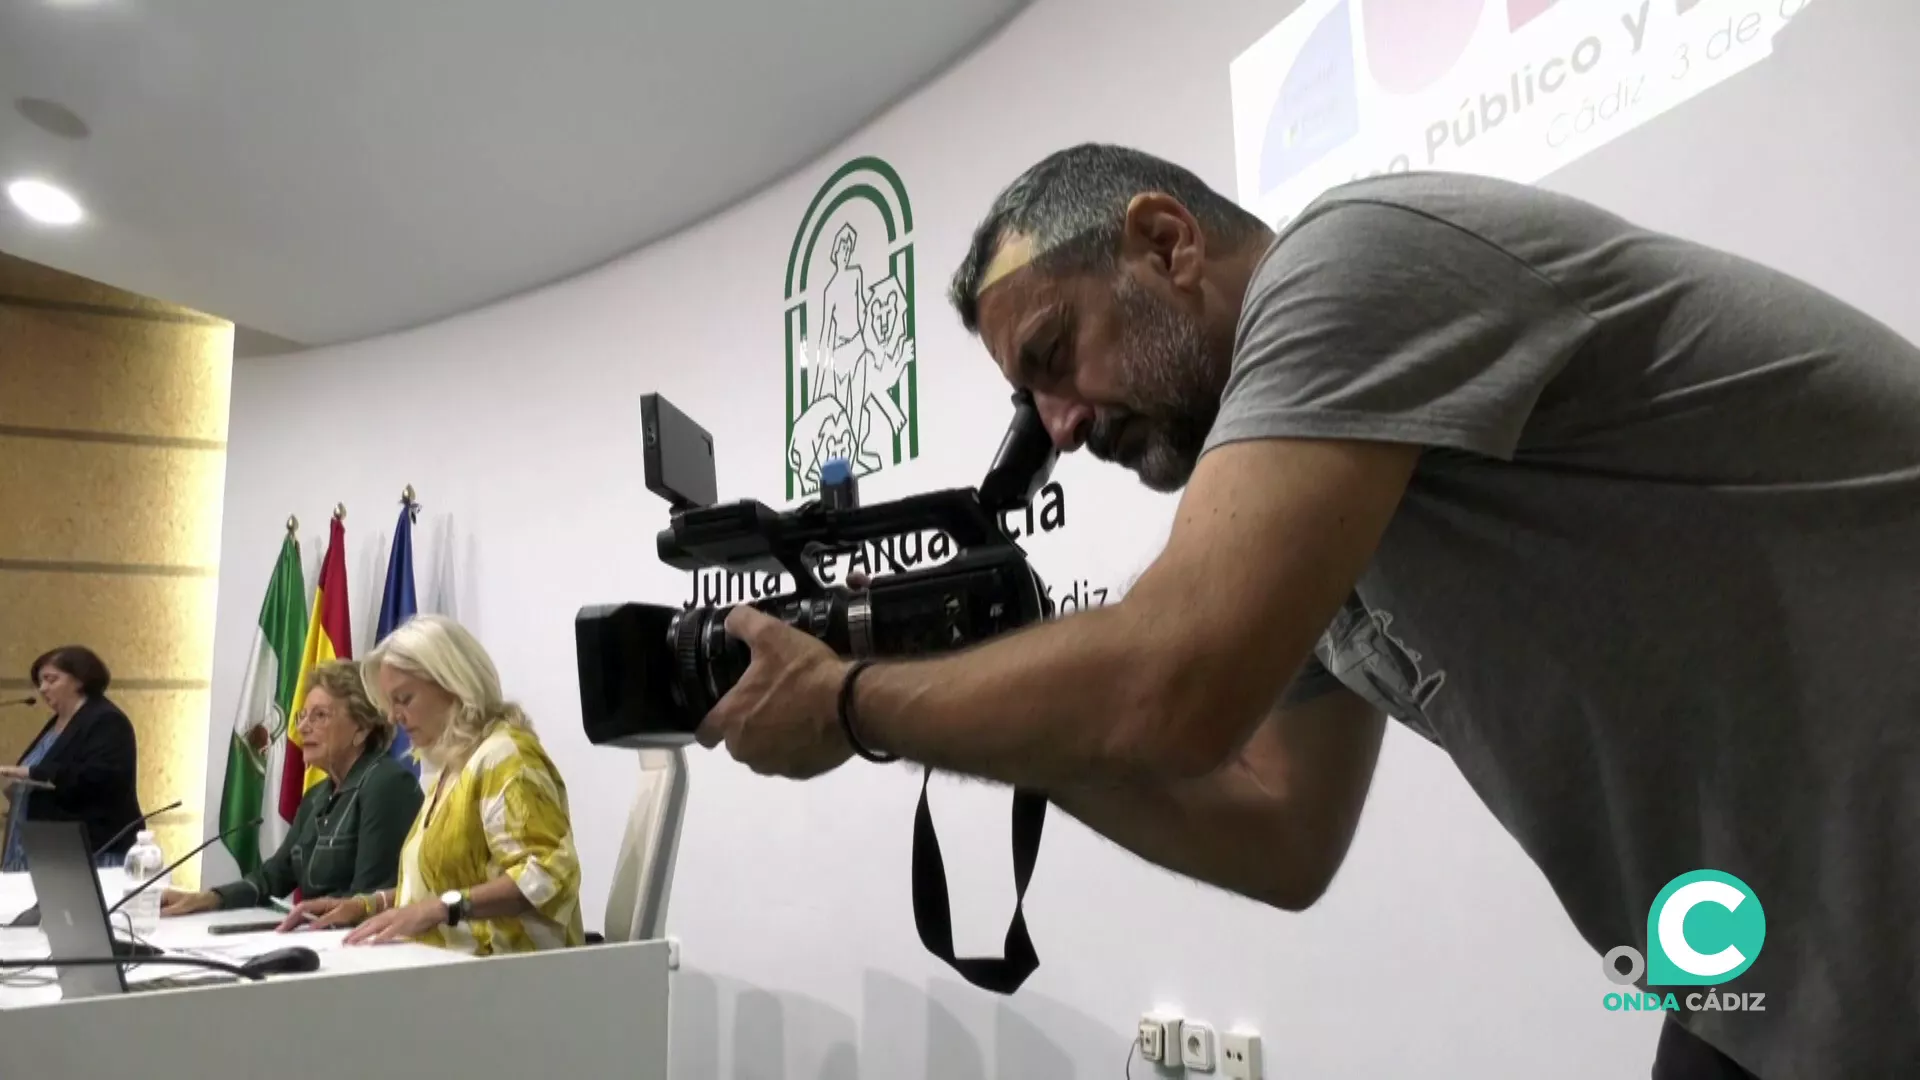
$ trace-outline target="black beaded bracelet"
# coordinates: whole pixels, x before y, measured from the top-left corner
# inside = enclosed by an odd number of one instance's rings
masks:
[[[867,658],[853,661],[844,675],[838,702],[838,719],[849,742],[856,754],[869,761],[877,763],[888,763],[899,760],[897,755],[878,753],[866,747],[855,733],[853,722],[853,694],[856,678],[873,662]]]

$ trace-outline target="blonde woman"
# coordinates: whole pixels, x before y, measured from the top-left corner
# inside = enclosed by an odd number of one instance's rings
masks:
[[[521,709],[504,700],[494,662],[468,630],[443,616],[417,615],[374,648],[364,663],[372,699],[408,734],[421,761],[426,800],[401,850],[398,888],[372,893],[363,904],[337,904],[310,921],[313,927],[355,925],[347,944],[411,940],[488,955],[579,945],[585,941],[579,903],[579,871],[564,783]],[[308,919],[302,904],[286,922],[291,928]]]

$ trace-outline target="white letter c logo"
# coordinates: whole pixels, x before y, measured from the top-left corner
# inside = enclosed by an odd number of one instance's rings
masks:
[[[1731,945],[1712,955],[1701,954],[1688,943],[1684,931],[1684,921],[1693,908],[1704,903],[1715,903],[1733,912],[1747,897],[1740,889],[1721,881],[1698,880],[1678,888],[1662,906],[1658,921],[1659,942],[1667,958],[1678,968],[1696,976],[1713,977],[1724,974],[1743,964],[1746,959],[1737,948]]]

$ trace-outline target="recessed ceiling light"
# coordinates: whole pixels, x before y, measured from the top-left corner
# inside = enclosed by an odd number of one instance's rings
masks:
[[[46,182],[32,179],[21,179],[10,183],[7,188],[8,196],[17,208],[28,217],[44,224],[65,226],[77,223],[85,216],[79,204],[68,192]]]

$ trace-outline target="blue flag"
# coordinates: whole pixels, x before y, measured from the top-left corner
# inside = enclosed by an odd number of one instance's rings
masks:
[[[376,644],[418,612],[413,569],[411,528],[418,504],[406,500],[398,519],[388,565],[376,633]],[[419,774],[419,766],[410,753],[411,745],[404,731],[396,727],[391,753],[415,774]]]

